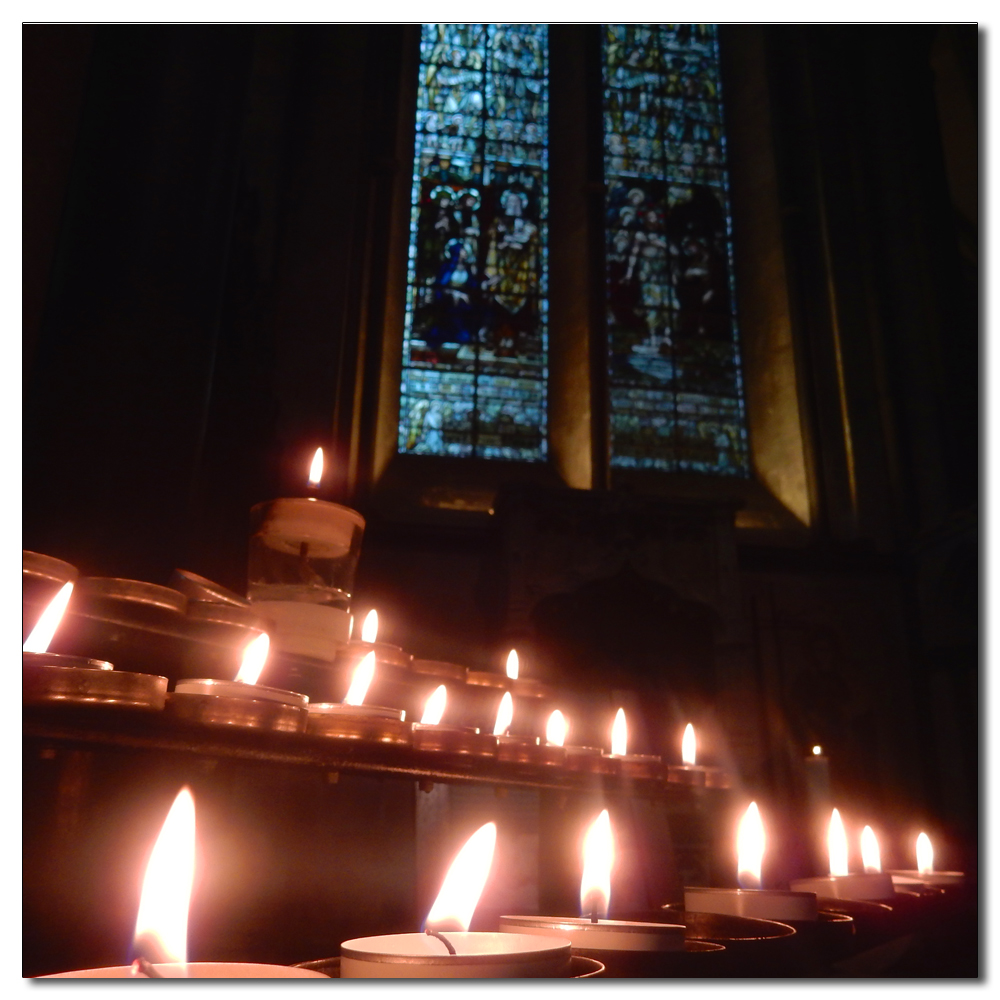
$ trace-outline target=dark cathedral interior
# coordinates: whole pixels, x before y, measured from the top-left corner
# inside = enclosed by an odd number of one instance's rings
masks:
[[[973,24],[679,26],[548,25],[546,32],[481,31],[488,57],[438,55],[447,38],[413,24],[221,25],[24,25],[23,30],[23,530],[26,636],[41,610],[28,603],[28,553],[75,567],[79,601],[89,577],[177,587],[177,571],[247,596],[250,508],[269,500],[310,496],[358,511],[365,521],[349,610],[379,609],[380,639],[423,661],[501,676],[509,649],[570,719],[569,741],[605,749],[616,708],[629,716],[629,753],[680,764],[680,731],[694,723],[701,762],[729,775],[720,790],[527,778],[493,763],[481,775],[398,757],[359,756],[274,732],[181,737],[163,721],[134,725],[113,708],[25,704],[23,795],[23,976],[128,962],[148,850],[179,787],[190,785],[198,806],[199,865],[188,930],[190,960],[292,964],[336,955],[344,939],[418,930],[452,855],[479,822],[498,822],[497,859],[510,884],[488,887],[472,928],[495,932],[500,913],[578,913],[580,826],[607,800],[621,848],[609,917],[645,919],[693,885],[736,886],[735,826],[752,798],[768,824],[764,886],[826,873],[825,824],[836,805],[853,839],[869,823],[880,837],[884,868],[914,870],[913,839],[925,829],[934,843],[935,867],[977,879],[980,819],[979,432],[979,29]],[[839,975],[979,976],[976,894],[935,951],[925,929]],[[689,63],[668,53],[684,43],[714,55],[710,125],[665,166],[637,169],[624,120],[649,112],[650,148],[665,150]],[[112,660],[79,607],[49,651]],[[507,146],[493,119],[461,149],[462,115],[517,119],[515,89],[530,121]],[[507,52],[508,97],[460,87]],[[452,103],[437,132],[420,115],[448,88]],[[328,459],[322,484],[309,494],[305,477],[317,446]],[[312,701],[341,701],[344,687],[310,693]],[[662,89],[629,96],[640,77]],[[668,37],[662,57],[639,45]],[[828,762],[817,784],[812,747]]]

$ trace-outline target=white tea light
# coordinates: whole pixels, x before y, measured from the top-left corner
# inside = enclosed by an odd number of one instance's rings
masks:
[[[490,871],[496,842],[496,824],[487,823],[473,834],[455,857],[426,920],[426,933],[394,934],[348,940],[341,944],[341,978],[549,978],[569,975],[571,948],[568,939],[543,940],[527,935],[467,931]]]
[[[761,873],[765,842],[763,825],[756,802],[751,802],[738,827],[737,839],[738,878],[741,888],[736,889],[722,888],[684,887],[684,903],[686,911],[784,921],[816,921],[818,917],[816,893],[809,891],[786,891],[761,888]]]
[[[888,899],[896,894],[891,875],[878,871],[868,871],[853,874],[848,871],[847,837],[839,812],[835,807],[832,811],[828,835],[830,875],[803,879],[793,880],[790,885],[793,891],[814,892],[818,897],[848,900],[873,901]],[[875,860],[869,854],[869,862]]]

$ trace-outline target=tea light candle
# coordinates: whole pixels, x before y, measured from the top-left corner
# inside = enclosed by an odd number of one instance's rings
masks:
[[[308,707],[307,730],[311,733],[335,738],[368,739],[378,742],[411,743],[411,726],[405,722],[405,712],[399,709],[365,704],[364,700],[375,675],[375,654],[372,650],[364,656],[354,672],[350,686],[343,703],[311,703]]]
[[[195,862],[195,807],[191,790],[184,786],[175,798],[155,843],[145,873],[135,928],[134,947],[143,957],[132,965],[72,971],[39,978],[122,978],[329,978],[321,974],[301,975],[308,970],[280,966],[249,963],[186,963],[188,917]]]
[[[816,892],[810,891],[765,890],[761,888],[761,872],[765,843],[764,829],[756,802],[751,802],[739,825],[737,835],[738,879],[741,889],[685,887],[684,895],[686,911],[781,921],[816,921],[818,917]]]
[[[877,858],[870,857],[865,863],[866,872],[849,874],[846,832],[838,810],[833,808],[828,835],[828,846],[830,861],[830,876],[793,880],[790,887],[797,891],[814,892],[818,897],[848,900],[874,901],[892,898],[895,892],[891,876],[879,870]],[[861,848],[870,850],[874,834],[869,838],[864,838]]]
[[[307,716],[308,697],[299,693],[256,684],[267,660],[270,643],[268,633],[261,633],[246,646],[241,667],[234,682],[207,678],[189,679],[178,681],[169,699],[169,710],[180,717],[205,723],[233,725],[296,732],[304,728]]]
[[[273,622],[275,646],[281,652],[331,661],[337,649],[350,640],[349,609],[365,523],[358,511],[312,496],[298,498],[285,498],[258,504],[251,509],[248,578],[249,598],[259,613]],[[310,490],[317,490],[323,473],[323,450],[318,448],[309,471]]]
[[[929,837],[924,831],[917,836],[916,846],[917,870],[888,870],[895,887],[919,890],[923,886],[952,887],[964,884],[966,880],[966,873],[953,871],[934,871],[933,865],[934,859],[933,847]]]
[[[39,619],[23,644],[22,661],[22,699],[25,704],[92,704],[115,705],[158,710],[165,706],[168,679],[150,674],[114,670],[110,662],[85,657],[48,653],[48,648],[61,622],[74,588],[73,582],[66,582],[43,610]]]
[[[696,739],[694,727],[689,723],[685,728],[682,739],[682,765],[667,765],[667,783],[675,783],[698,787],[703,787],[706,783],[706,773],[705,768],[696,765]]]
[[[496,824],[487,823],[472,835],[454,859],[425,924],[426,932],[376,936],[349,940],[341,944],[341,978],[549,978],[569,975],[571,947],[567,939],[540,939],[528,935],[467,931],[490,870],[496,841]]]
[[[619,772],[622,776],[637,778],[658,778],[662,771],[661,758],[656,755],[627,754],[627,725],[624,709],[619,707],[612,726],[610,759],[617,763]]]
[[[443,684],[438,686],[428,699],[420,722],[412,725],[412,741],[415,748],[421,750],[494,757],[497,752],[497,741],[495,737],[480,733],[479,729],[440,725],[447,703],[447,688]]]
[[[608,810],[604,809],[590,827],[584,839],[581,885],[581,911],[589,917],[500,916],[500,931],[511,933],[523,933],[569,939],[574,949],[590,954],[602,961],[608,957],[605,953],[646,953],[684,951],[684,925],[607,919],[610,896],[611,871],[614,861],[614,843]]]
[[[369,652],[373,652],[377,662],[407,668],[412,662],[412,656],[404,651],[399,645],[377,641],[379,626],[379,618],[376,608],[371,608],[362,622],[360,640],[352,640],[340,650],[337,658],[347,660],[359,660]]]

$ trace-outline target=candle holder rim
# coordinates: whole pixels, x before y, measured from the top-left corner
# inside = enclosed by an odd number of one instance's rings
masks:
[[[68,582],[75,582],[79,575],[77,567],[64,560],[30,550],[22,549],[22,573],[35,578],[61,584]]]
[[[187,611],[188,597],[181,592],[167,586],[124,578],[89,576],[78,579],[76,592],[81,597],[110,599],[183,613]]]
[[[600,929],[614,928],[624,933],[648,934],[651,930],[657,930],[664,934],[672,935],[685,930],[684,924],[622,920],[611,918],[600,918],[596,924],[588,917],[559,917],[516,915],[502,915],[498,920],[513,922],[520,926],[540,927],[562,929],[585,930],[589,928]]]
[[[188,570],[175,568],[171,577],[171,584],[176,584],[173,589],[185,594],[192,603],[206,603],[223,604],[227,606],[249,608],[251,602],[246,598],[207,578]]]
[[[757,889],[714,887],[684,886],[684,892],[694,892],[710,894],[739,893],[751,894],[764,893],[775,896],[796,898],[813,897],[818,895],[814,892],[805,890],[790,890],[761,888]],[[671,908],[671,904],[664,904],[662,909]],[[769,918],[748,918],[752,919],[771,919]]]
[[[402,721],[403,710],[386,706],[363,703],[357,706],[346,704],[342,702],[310,702],[308,706],[309,714],[334,716],[338,715],[362,717],[366,716],[388,718]]]
[[[81,656],[48,652],[41,653],[22,651],[23,667],[35,668],[42,667],[53,667],[61,669],[80,669],[108,671],[114,669],[114,665],[110,662],[105,660]]]
[[[293,699],[284,703],[308,708],[309,702],[308,696],[287,689],[272,687],[267,685],[215,678],[181,678],[176,682],[173,694],[181,696],[196,695],[206,697],[231,698],[238,700],[270,701],[269,695],[291,695]],[[177,691],[177,684],[190,684],[205,685],[210,689],[219,687],[219,692],[205,691]],[[264,693],[264,696],[255,698],[254,695]]]

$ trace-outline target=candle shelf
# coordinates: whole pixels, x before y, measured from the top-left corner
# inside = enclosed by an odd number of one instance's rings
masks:
[[[438,781],[556,790],[620,792],[647,798],[680,798],[709,794],[705,790],[665,784],[658,780],[570,770],[553,764],[505,760],[445,750],[419,749],[407,744],[361,739],[332,739],[319,733],[270,731],[244,726],[203,724],[201,713],[190,714],[177,709],[161,713],[137,712],[115,706],[23,706],[23,731],[26,738],[84,748],[92,747],[169,751],[206,756],[322,768],[327,771],[344,771]]]

